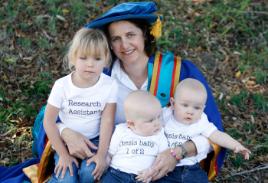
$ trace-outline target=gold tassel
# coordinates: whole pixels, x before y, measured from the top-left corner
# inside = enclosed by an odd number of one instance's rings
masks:
[[[162,31],[162,23],[159,16],[158,16],[157,20],[155,22],[152,26],[151,29],[150,34],[156,38],[154,39],[159,39],[157,38],[161,37]]]

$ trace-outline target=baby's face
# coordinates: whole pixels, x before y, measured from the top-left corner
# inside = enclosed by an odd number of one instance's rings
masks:
[[[186,89],[180,91],[175,100],[174,107],[174,116],[176,120],[185,124],[191,124],[196,122],[200,119],[204,109],[205,105],[205,97],[197,92],[192,90]]]
[[[136,134],[143,136],[151,136],[157,134],[161,129],[161,118],[162,120],[161,113],[161,108],[157,109],[154,109],[150,111],[143,111],[145,112],[142,118],[135,120],[134,125],[132,129]]]

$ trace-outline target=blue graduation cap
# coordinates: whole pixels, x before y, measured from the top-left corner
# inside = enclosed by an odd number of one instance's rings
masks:
[[[161,17],[155,14],[156,10],[157,12],[157,7],[155,2],[125,2],[127,3],[122,3],[116,6],[115,6],[99,17],[97,18],[85,25],[86,28],[97,28],[101,29],[106,25],[113,22],[121,20],[135,19],[139,19],[147,21],[150,24],[152,24],[151,31],[150,33],[156,38],[160,37],[161,35],[162,24],[161,23]]]

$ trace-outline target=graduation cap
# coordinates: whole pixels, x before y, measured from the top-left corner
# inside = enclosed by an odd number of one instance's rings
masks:
[[[155,2],[125,2],[127,3],[122,3],[115,6],[110,9],[102,15],[85,25],[86,28],[97,28],[101,29],[106,25],[113,22],[123,20],[137,19],[144,20],[150,24],[151,25],[151,29],[150,34],[154,36],[157,40],[161,35],[162,23],[161,21],[162,17],[154,13],[157,11],[157,7]]]

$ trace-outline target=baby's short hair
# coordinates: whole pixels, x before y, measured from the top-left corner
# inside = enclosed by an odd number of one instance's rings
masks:
[[[188,89],[198,92],[200,95],[203,94],[205,98],[205,102],[207,98],[207,92],[205,87],[199,80],[191,78],[187,78],[183,80],[179,82],[179,83],[176,87],[176,89],[174,97],[176,100],[176,98],[180,91],[184,89]]]
[[[161,111],[161,105],[158,99],[150,93],[146,91],[138,90],[137,91],[131,92],[126,98],[124,102],[124,106],[125,114],[127,120],[135,120],[138,118],[142,118],[148,112],[157,108],[158,109]]]

